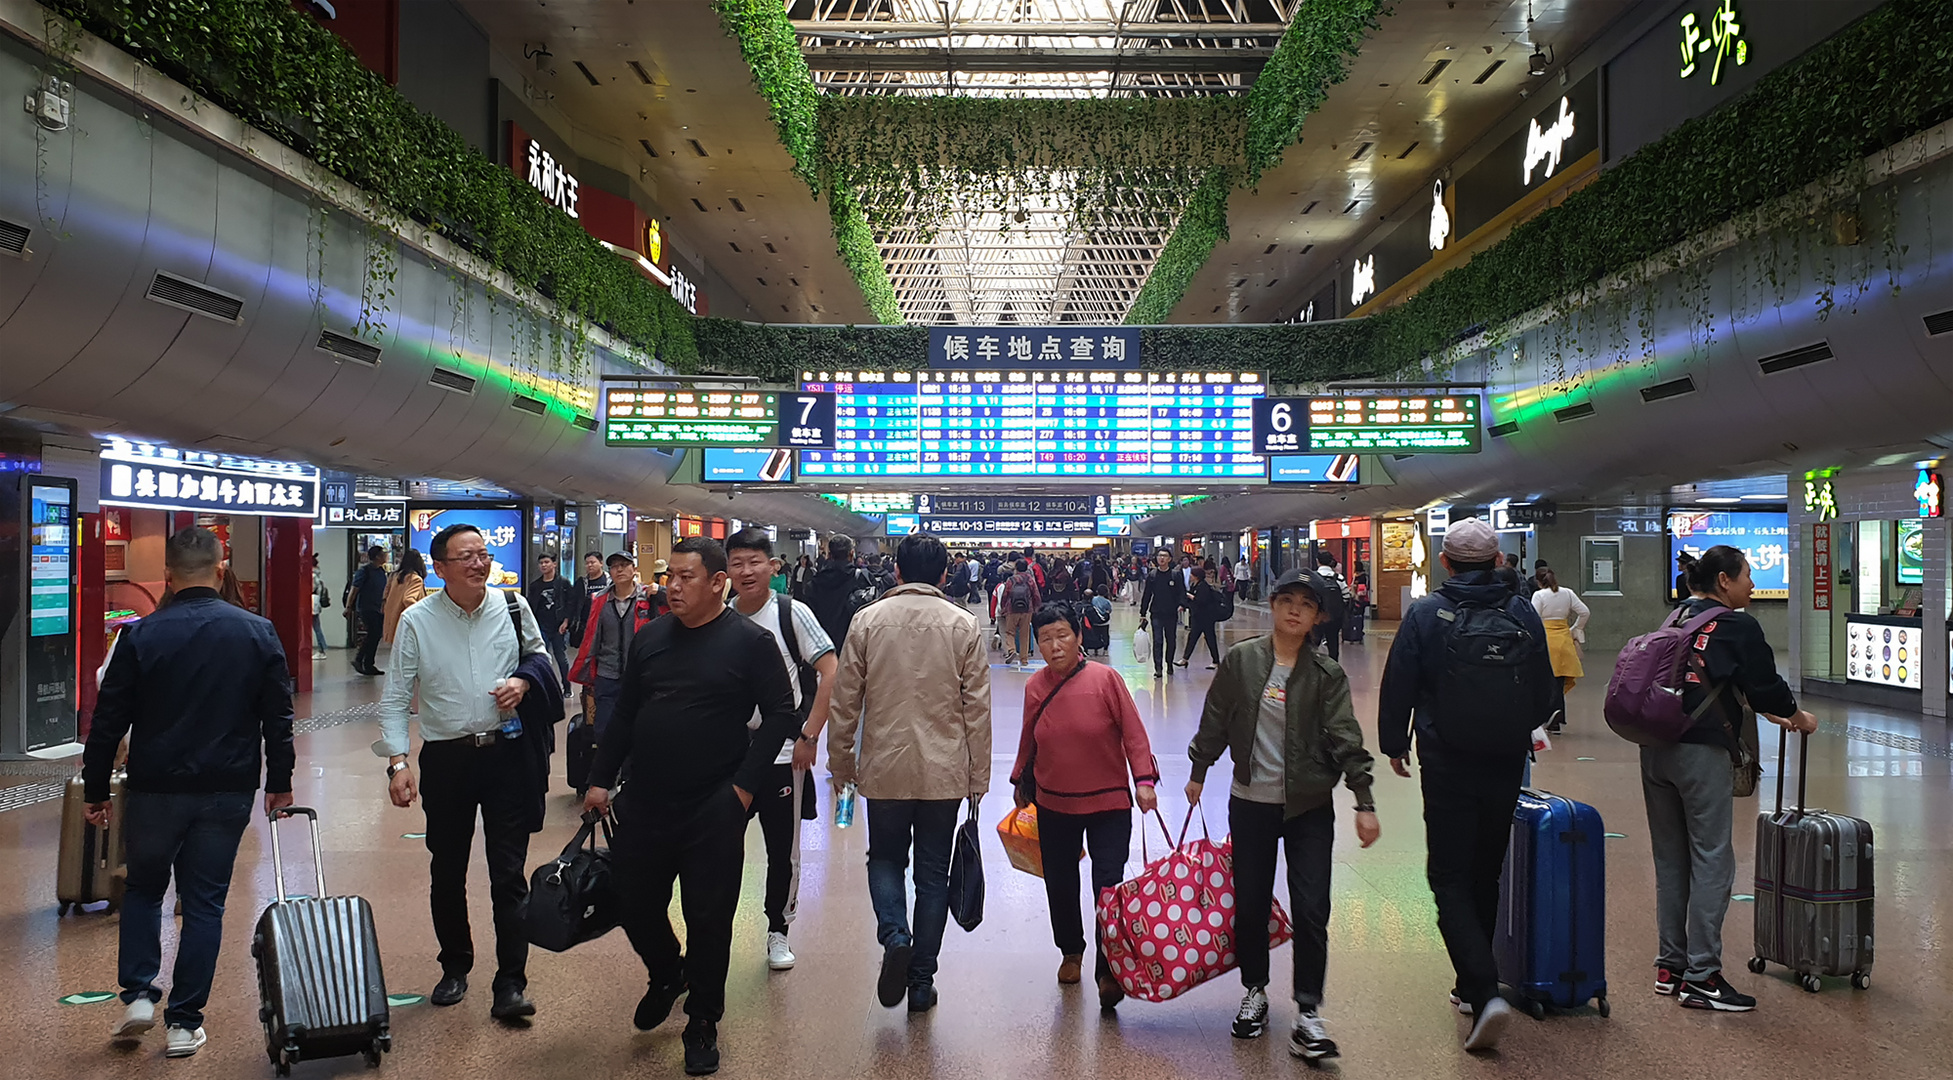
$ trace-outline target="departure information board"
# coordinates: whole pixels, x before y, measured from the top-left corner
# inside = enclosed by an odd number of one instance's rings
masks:
[[[780,431],[779,392],[718,387],[654,387],[627,385],[606,385],[603,390],[603,433],[606,446],[766,446],[778,444]]]
[[[1261,374],[1133,371],[931,370],[918,372],[805,372],[802,389],[836,393],[835,449],[802,451],[801,474],[805,478],[898,476],[1106,478],[1149,477],[1264,479],[1266,462],[1252,452],[1250,428],[1253,401],[1267,393]]]
[[[1314,453],[1339,453],[1388,451],[1418,453],[1476,453],[1482,448],[1478,396],[1474,393],[1403,396],[1347,396],[1309,398],[1308,449]]]

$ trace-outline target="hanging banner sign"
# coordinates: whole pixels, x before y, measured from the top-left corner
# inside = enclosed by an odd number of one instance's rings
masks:
[[[1046,516],[1099,515],[1110,513],[1110,498],[1106,494],[1070,496],[1012,496],[925,494],[916,495],[916,511],[921,514]]]
[[[1089,367],[1094,368],[1138,368],[1141,354],[1140,331],[1133,327],[930,327],[929,366],[940,368],[1039,368]]]

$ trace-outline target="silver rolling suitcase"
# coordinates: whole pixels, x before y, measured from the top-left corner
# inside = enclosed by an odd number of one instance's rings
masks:
[[[1800,736],[1800,763],[1796,809],[1783,806],[1785,744],[1788,734],[1780,733],[1776,813],[1759,816],[1756,834],[1754,958],[1749,962],[1750,971],[1761,974],[1769,962],[1789,968],[1806,991],[1818,992],[1823,976],[1847,976],[1855,988],[1867,988],[1874,955],[1873,917],[1874,903],[1872,827],[1864,820],[1805,807],[1805,778],[1808,759],[1808,735]]]

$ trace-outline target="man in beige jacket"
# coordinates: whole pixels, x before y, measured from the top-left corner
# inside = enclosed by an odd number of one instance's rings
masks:
[[[948,549],[933,535],[915,532],[900,543],[896,557],[899,585],[855,614],[843,646],[830,705],[829,763],[836,785],[854,782],[867,805],[869,887],[884,951],[877,993],[883,1006],[894,1007],[907,995],[909,1012],[925,1012],[937,1002],[933,982],[948,915],[948,873],[961,800],[975,800],[988,790],[991,758],[990,682],[987,649],[975,616],[941,591],[948,567]],[[904,873],[912,845],[915,853],[913,930],[908,916]]]

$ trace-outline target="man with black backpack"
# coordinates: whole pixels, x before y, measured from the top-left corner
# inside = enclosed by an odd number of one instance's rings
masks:
[[[1042,607],[1041,591],[1028,560],[1020,557],[1015,564],[1015,573],[1011,575],[1005,589],[1000,630],[1005,642],[1005,666],[1022,666],[1027,671],[1030,667],[1030,647],[1035,644],[1031,628],[1032,614]]]
[[[855,545],[852,537],[834,533],[827,539],[827,559],[809,586],[807,603],[837,648],[843,643],[854,614],[877,597],[878,591],[871,576],[855,564]]]
[[[1543,625],[1534,609],[1494,575],[1498,536],[1484,520],[1474,518],[1451,523],[1439,558],[1451,576],[1436,593],[1414,602],[1405,614],[1380,683],[1378,742],[1398,776],[1408,777],[1413,725],[1422,777],[1428,855],[1427,876],[1437,906],[1439,927],[1457,974],[1456,1007],[1475,1018],[1464,1048],[1473,1051],[1493,1048],[1514,1012],[1498,994],[1498,974],[1492,946],[1502,869],[1533,729],[1549,721],[1556,690]]]

